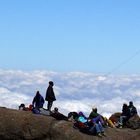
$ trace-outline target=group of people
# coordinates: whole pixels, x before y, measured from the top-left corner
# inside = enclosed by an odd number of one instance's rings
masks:
[[[89,116],[87,117],[85,116],[83,112],[72,112],[68,113],[68,116],[66,116],[62,114],[59,112],[57,107],[54,108],[54,110],[51,110],[53,103],[56,99],[53,89],[54,83],[51,81],[49,81],[49,85],[46,91],[46,93],[45,100],[38,90],[36,93],[36,94],[33,99],[32,104],[27,107],[26,108],[24,104],[22,104],[19,106],[19,110],[31,111],[36,114],[49,115],[57,119],[57,120],[61,120],[72,121],[74,125],[73,124],[74,128],[78,128],[81,131],[90,134],[94,134],[100,136],[98,137],[106,136],[104,132],[104,128],[107,126],[113,127],[117,127],[122,128],[128,120],[132,117],[137,114],[137,110],[132,101],[129,102],[129,105],[123,103],[122,112],[118,120],[119,121],[114,124],[114,122],[110,119],[108,119],[99,114],[96,107],[93,107],[91,112]],[[46,101],[48,102],[47,107],[47,109],[44,109],[43,106],[45,102]]]
[[[54,84],[52,81],[49,81],[49,85],[46,91],[46,96],[44,101],[44,99],[42,95],[41,95],[39,91],[37,91],[35,97],[33,99],[32,103],[33,107],[37,109],[42,108],[43,108],[43,106],[45,102],[45,100],[48,101],[47,108],[48,111],[51,111],[51,108],[53,104],[53,101],[57,100],[56,99],[53,88]]]
[[[124,125],[125,127],[126,122],[132,117],[135,115],[137,115],[137,110],[135,106],[134,106],[132,101],[130,101],[128,106],[126,103],[124,103],[122,108],[122,112],[117,124],[117,127],[122,128]]]
[[[73,124],[74,128],[78,129],[82,132],[92,135],[96,135],[100,137],[105,136],[106,136],[105,131],[104,133],[105,122],[103,116],[101,116],[101,115],[97,113],[97,108],[95,107],[96,108],[92,108],[92,110],[89,116],[90,117],[86,117],[83,112],[78,112],[80,113],[74,112],[70,112],[68,115],[68,119],[69,121],[73,121],[74,125]]]
[[[45,98],[41,95],[39,91],[36,92],[36,94],[33,99],[32,104],[29,105],[29,107],[25,107],[25,104],[22,103],[19,107],[19,110],[30,111],[31,111],[36,114],[39,114],[50,115],[51,111],[52,112],[51,110],[53,103],[56,99],[53,88],[54,84],[52,81],[49,81],[49,83],[48,87],[46,91],[46,95]],[[44,109],[43,107],[46,100],[48,102],[47,107],[47,109]],[[55,111],[52,111],[56,113],[56,108]],[[58,111],[57,112],[58,114]]]
[[[68,120],[71,120],[72,117],[74,124],[74,128],[78,128],[81,131],[90,134],[94,134],[100,137],[105,136],[107,135],[104,132],[104,128],[109,127],[115,128],[113,127],[120,128],[125,127],[127,121],[134,116],[137,115],[137,110],[135,106],[134,106],[132,101],[130,101],[128,106],[126,103],[124,103],[122,108],[122,112],[118,120],[115,123],[111,118],[111,117],[108,119],[97,112],[97,108],[95,107],[93,107],[91,112],[89,116],[87,117],[85,116],[83,112],[78,112],[80,113],[74,112],[70,112],[68,115]]]

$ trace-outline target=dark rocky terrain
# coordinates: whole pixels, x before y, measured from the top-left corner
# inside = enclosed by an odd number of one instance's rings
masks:
[[[133,130],[128,128],[119,129],[117,128],[107,128],[105,129],[106,137],[98,138],[100,137],[85,134],[76,129],[73,128],[73,124],[71,122],[63,121],[59,121],[50,116],[36,115],[31,113],[33,112],[25,111],[21,111],[10,109],[0,107],[0,140],[102,140],[140,140],[140,129]]]

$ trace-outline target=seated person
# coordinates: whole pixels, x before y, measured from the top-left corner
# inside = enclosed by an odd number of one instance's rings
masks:
[[[129,108],[130,113],[130,117],[134,117],[132,116],[137,115],[137,110],[135,106],[134,106],[132,101],[130,101],[129,104],[128,108]]]
[[[90,119],[94,122],[96,123],[101,122],[102,125],[104,125],[104,121],[101,115],[97,113],[97,108],[95,107],[96,108],[92,108],[92,112],[90,113],[89,118]]]
[[[73,122],[77,121],[77,120],[79,116],[77,112],[71,112],[69,113],[68,114],[68,121],[72,121]]]
[[[64,115],[59,112],[57,107],[55,107],[53,111],[52,111],[50,115],[56,119],[59,120],[68,120],[68,118]]]
[[[125,124],[127,120],[128,122],[128,120],[130,117],[130,111],[127,104],[125,103],[124,103],[122,108],[122,112],[118,122],[118,126],[116,127],[122,128]]]
[[[28,111],[29,111],[29,108],[24,106],[26,105],[22,103],[21,105],[20,103],[19,110]]]
[[[33,99],[32,103],[33,107],[37,109],[42,108],[43,108],[44,103],[44,99],[41,95],[39,91],[37,91],[35,97]]]

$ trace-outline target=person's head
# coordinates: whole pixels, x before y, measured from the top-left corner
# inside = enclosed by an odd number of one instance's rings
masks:
[[[125,102],[123,105],[123,108],[127,108],[128,106]]]
[[[97,109],[98,108],[94,107],[92,109],[93,112],[97,113]]]
[[[125,103],[123,103],[123,106],[127,106],[127,104]]]
[[[133,102],[131,100],[129,103],[130,106],[133,106]]]
[[[40,92],[38,90],[36,93],[36,96],[39,96],[40,94]]]
[[[49,85],[52,86],[54,85],[53,81],[49,81]]]
[[[23,104],[20,104],[20,107],[25,107],[25,104],[21,103]]]
[[[54,109],[54,112],[58,112],[58,108],[56,106]]]

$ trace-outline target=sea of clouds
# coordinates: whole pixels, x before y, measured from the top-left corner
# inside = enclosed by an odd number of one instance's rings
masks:
[[[60,112],[66,115],[71,111],[83,111],[88,116],[90,112],[93,107],[97,107],[99,113],[107,117],[116,112],[121,112],[123,103],[129,103],[129,101],[133,101],[135,106],[136,106],[139,114],[140,114],[140,75],[111,75],[105,76],[101,74],[88,73],[78,72],[70,72],[64,73],[49,71],[32,71],[28,72],[26,71],[4,70],[0,70],[0,106],[11,108],[18,109],[18,107],[21,103],[25,103],[27,106],[32,103],[33,98],[37,90],[39,90],[42,96],[45,97],[47,87],[50,80],[54,82],[54,90],[57,100],[54,102],[53,107],[58,107]],[[44,108],[47,108],[47,103],[45,103]]]

